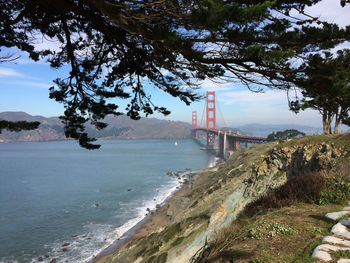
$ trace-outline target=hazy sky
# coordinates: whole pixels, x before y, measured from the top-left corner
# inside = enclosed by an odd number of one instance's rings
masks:
[[[238,84],[216,84],[209,81],[205,81],[200,92],[204,95],[207,90],[215,90],[219,108],[217,113],[219,125],[223,125],[222,115],[224,116],[226,124],[232,127],[250,123],[280,124],[295,123],[316,126],[321,126],[321,117],[316,111],[308,110],[297,115],[289,111],[287,103],[286,93],[281,91],[269,90],[262,94],[253,93]],[[0,65],[0,112],[5,111],[24,111],[32,115],[57,116],[63,114],[63,106],[48,98],[48,89],[52,84],[52,80],[60,76],[67,75],[67,69],[53,70],[46,64],[42,62],[35,63],[26,58],[25,54],[17,53],[22,56],[14,63],[4,63]],[[200,123],[203,111],[205,106],[204,101],[194,103],[188,107],[177,99],[167,95],[149,86],[149,90],[156,104],[168,107],[173,113],[165,119],[191,122],[191,114],[192,110],[197,110]],[[350,23],[350,4],[343,8],[339,5],[339,0],[323,0],[317,5],[310,8],[309,12],[331,22],[338,23],[341,27]],[[126,105],[126,101],[116,101],[122,105]],[[158,114],[153,117],[164,118]]]

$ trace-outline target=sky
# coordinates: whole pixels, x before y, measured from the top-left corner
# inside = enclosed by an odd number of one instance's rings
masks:
[[[253,93],[238,83],[217,84],[207,80],[202,83],[199,93],[205,95],[206,91],[215,91],[217,103],[217,118],[218,126],[226,126],[235,127],[250,123],[273,124],[299,124],[317,127],[321,127],[321,117],[317,111],[307,110],[298,114],[289,111],[286,92],[267,89],[264,93]],[[63,105],[49,99],[49,93],[48,88],[53,85],[52,80],[67,75],[68,68],[58,69],[52,69],[44,61],[32,62],[25,54],[15,50],[9,51],[21,57],[14,62],[0,64],[0,112],[7,111],[23,111],[33,115],[39,115],[47,117],[62,115],[64,110]],[[172,114],[166,117],[156,113],[153,117],[170,120],[191,122],[192,111],[197,111],[199,125],[204,118],[205,101],[199,101],[187,106],[178,99],[172,97],[152,87],[147,87],[148,92],[152,95],[155,105],[166,106]],[[342,26],[350,24],[350,4],[342,8],[338,0],[323,0],[318,4],[309,8],[308,12],[330,22],[334,22]],[[128,101],[122,100],[115,101],[123,109]]]

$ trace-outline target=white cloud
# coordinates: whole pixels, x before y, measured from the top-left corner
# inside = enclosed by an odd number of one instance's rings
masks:
[[[268,90],[263,93],[258,93],[252,92],[248,90],[236,90],[238,91],[233,91],[221,93],[219,97],[218,96],[218,100],[228,105],[236,103],[247,104],[262,103],[271,105],[274,104],[287,103],[287,96],[286,92],[273,90]]]
[[[0,77],[25,77],[25,75],[13,69],[7,68],[0,68]]]
[[[45,83],[29,81],[21,81],[17,82],[12,82],[13,85],[29,86],[33,87],[49,89],[49,88],[54,85],[52,85]]]
[[[53,84],[50,85],[50,84],[40,82],[32,81],[28,81],[22,80],[24,81],[2,81],[0,87],[5,85],[5,86],[9,85],[17,87],[29,87],[40,88],[49,89]]]
[[[320,19],[325,20],[328,22],[335,23],[341,26],[349,25],[350,23],[349,15],[350,11],[350,6],[349,4],[344,7],[341,7],[340,2],[340,0],[322,0],[317,4],[313,6],[306,9],[306,13],[311,14],[311,15],[320,17]]]

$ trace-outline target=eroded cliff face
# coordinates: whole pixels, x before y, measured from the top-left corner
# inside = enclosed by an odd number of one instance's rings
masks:
[[[287,143],[279,145],[275,143],[254,146],[249,149],[243,149],[235,153],[228,161],[219,164],[214,168],[204,170],[197,174],[166,206],[161,208],[154,216],[163,216],[166,220],[154,227],[151,234],[139,235],[118,251],[106,259],[105,262],[189,262],[205,245],[207,241],[213,239],[219,230],[230,225],[247,204],[257,199],[271,189],[276,189],[287,181],[289,177],[298,176],[310,172],[330,169],[341,157],[347,154],[347,149],[339,145],[324,143],[303,143],[299,144]]]

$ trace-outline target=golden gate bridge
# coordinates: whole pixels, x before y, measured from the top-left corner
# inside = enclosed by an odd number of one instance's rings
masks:
[[[206,133],[206,149],[214,150],[218,150],[219,156],[225,158],[231,154],[231,153],[240,149],[242,142],[246,145],[250,144],[263,143],[267,141],[265,137],[254,137],[240,134],[236,131],[235,133],[230,130],[221,130],[217,128],[216,117],[216,106],[215,91],[208,91],[206,95],[206,127],[197,126],[197,112],[192,110],[192,135],[194,139],[198,139],[198,132],[200,131]],[[217,146],[217,144],[217,137],[219,142]]]

